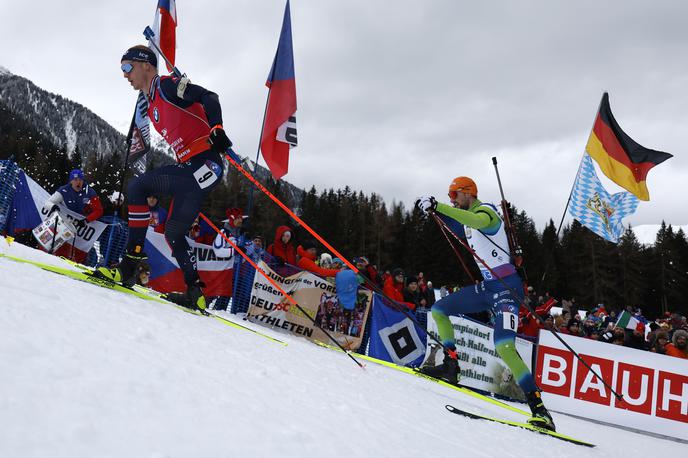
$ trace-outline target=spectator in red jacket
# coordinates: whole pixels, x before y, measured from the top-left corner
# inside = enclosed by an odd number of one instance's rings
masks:
[[[286,226],[279,226],[276,231],[273,244],[269,245],[266,251],[271,255],[275,257],[278,264],[285,263],[292,265],[296,265],[296,251],[292,236],[292,231],[290,227]]]
[[[302,269],[313,273],[322,277],[334,277],[340,269],[329,269],[318,266],[315,261],[317,258],[317,248],[314,242],[310,241],[307,241],[297,247],[297,251],[298,257],[297,266]]]
[[[402,269],[397,268],[392,271],[391,276],[387,277],[384,284],[383,290],[386,296],[394,301],[402,304],[412,310],[415,310],[416,304],[404,301],[403,291],[404,289],[404,273]]]
[[[672,343],[668,343],[665,347],[666,355],[680,358],[684,359],[688,359],[688,332],[682,329],[678,329],[674,331],[672,339]]]

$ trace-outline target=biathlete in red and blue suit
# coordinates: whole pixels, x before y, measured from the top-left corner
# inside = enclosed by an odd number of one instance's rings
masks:
[[[221,108],[217,94],[206,89],[171,76],[159,76],[157,70],[157,58],[153,51],[145,46],[134,46],[126,51],[121,60],[123,75],[135,90],[145,91],[149,104],[148,114],[155,129],[159,132],[175,153],[177,164],[160,167],[131,180],[128,186],[128,208],[129,234],[127,253],[120,264],[114,269],[100,268],[99,272],[110,279],[130,286],[135,282],[134,274],[139,263],[146,258],[143,248],[150,215],[147,196],[156,195],[171,195],[173,199],[164,232],[173,254],[183,273],[187,289],[185,300],[189,306],[205,309],[206,303],[192,250],[186,240],[186,235],[200,211],[202,202],[220,182],[223,175],[223,163],[222,154],[232,145],[223,128]]]

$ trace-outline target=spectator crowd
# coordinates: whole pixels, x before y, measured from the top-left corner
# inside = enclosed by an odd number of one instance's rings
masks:
[[[559,307],[553,308],[558,302],[547,292],[539,296],[532,287],[528,287],[526,299],[534,313],[521,306],[518,333],[529,338],[536,338],[540,329],[554,330],[560,333],[680,358],[688,359],[688,326],[685,315],[669,312],[653,320],[648,320],[639,308],[628,307],[624,310],[607,310],[602,303],[586,312],[574,299],[562,299]],[[347,267],[343,261],[327,253],[318,253],[318,244],[308,239],[298,242],[293,229],[286,225],[278,226],[271,243],[265,248],[265,238],[260,234],[247,235],[242,222],[247,217],[240,208],[228,208],[221,223],[221,234],[216,233],[204,220],[197,218],[187,236],[196,242],[211,245],[216,249],[227,250],[227,257],[234,251],[227,239],[243,249],[254,262],[264,260],[281,275],[288,275],[304,269],[333,282],[337,272]],[[358,271],[359,282],[362,287],[384,292],[387,297],[418,313],[427,312],[435,301],[435,288],[422,272],[408,275],[400,267],[382,271],[364,255],[352,259]],[[127,217],[121,209],[125,197],[116,191],[101,203],[96,191],[89,184],[82,170],[74,169],[68,175],[68,183],[58,188],[45,203],[45,209],[50,215],[63,206],[82,217],[72,222],[78,230],[96,219],[116,214],[121,218]],[[337,310],[329,303],[322,303],[318,319],[323,328],[356,335],[362,332],[360,310],[345,313]],[[164,233],[168,212],[161,204],[156,194],[146,198],[151,214],[149,226],[157,232]],[[151,267],[144,263],[137,272],[137,282],[145,286],[150,279]],[[81,262],[87,261],[84,255],[62,247],[54,252]],[[441,298],[457,290],[458,286],[441,286],[438,293]],[[221,297],[214,301],[215,308],[225,309],[230,297]],[[631,326],[618,324],[621,313],[632,317]],[[472,317],[488,323],[489,315]]]

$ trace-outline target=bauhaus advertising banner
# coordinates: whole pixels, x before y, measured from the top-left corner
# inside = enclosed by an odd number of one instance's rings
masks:
[[[541,330],[537,352],[536,373],[536,382],[544,392],[543,399],[550,410],[566,413],[667,436],[688,440],[688,360],[681,359],[573,336],[560,335],[606,383],[613,387],[616,392],[622,395],[623,399],[617,399],[597,376],[592,374],[551,332]]]

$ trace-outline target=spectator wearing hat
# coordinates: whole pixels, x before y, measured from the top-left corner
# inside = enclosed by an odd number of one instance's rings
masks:
[[[581,336],[580,321],[574,318],[568,320],[565,328],[559,331],[563,334],[566,334],[576,336]]]
[[[635,329],[630,332],[626,332],[625,346],[630,348],[634,348],[640,350],[648,350],[649,347],[645,339],[645,326],[643,322],[638,322]]]
[[[87,224],[99,218],[103,215],[103,209],[99,198],[94,189],[85,181],[83,172],[79,169],[73,169],[69,175],[69,182],[56,190],[45,203],[44,208],[50,210],[50,212],[59,210],[59,206],[63,205],[68,209],[85,217],[76,221],[73,223],[77,229],[83,228]]]
[[[228,208],[225,212],[226,218],[222,220],[223,225],[219,233],[215,234],[212,241],[213,249],[217,257],[230,258],[234,255],[234,248],[233,244],[243,248],[244,246],[244,240],[242,236],[242,226],[244,217],[242,210],[238,208]],[[229,242],[225,239],[229,239],[232,243]]]
[[[379,286],[379,282],[377,269],[373,266],[365,256],[360,256],[353,259],[354,264],[358,270],[358,273],[362,278],[364,286],[371,290],[370,285],[365,285],[366,281],[367,280],[376,286]]]
[[[44,209],[51,213],[59,210],[62,205],[71,211],[82,216],[82,217],[71,222],[77,231],[81,231],[91,222],[99,218],[103,215],[103,210],[102,205],[98,196],[94,189],[85,181],[83,172],[79,169],[74,169],[69,174],[69,182],[56,190],[48,199],[44,205]],[[54,252],[56,256],[64,256],[79,262],[84,262],[86,259],[86,254],[72,249],[69,245],[64,245]]]
[[[431,281],[427,281],[426,287],[425,291],[421,291],[421,294],[423,294],[427,304],[426,307],[431,307],[435,302],[435,293],[432,282]]]
[[[384,295],[396,302],[404,305],[410,309],[415,311],[416,303],[405,301],[403,294],[404,286],[404,274],[403,269],[397,268],[392,271],[390,276],[385,281],[383,288]]]
[[[264,243],[265,245],[263,236],[259,235],[254,235],[246,245],[246,253],[249,258],[256,263],[262,260],[263,256],[265,252]]]
[[[240,208],[228,208],[225,212],[226,218],[222,220],[223,224],[223,228],[225,233],[228,237],[234,237],[238,240],[243,231],[243,220],[247,217]]]
[[[285,264],[296,265],[296,250],[293,238],[293,234],[291,228],[288,226],[284,225],[278,227],[275,234],[274,241],[271,245],[269,245],[266,251],[275,258],[276,264]]]
[[[424,296],[420,293],[419,281],[417,277],[408,277],[407,282],[406,288],[404,288],[402,292],[403,298],[405,302],[413,303],[415,305],[414,310],[419,307],[427,307],[427,301]]]
[[[678,313],[672,313],[669,322],[671,328],[669,332],[669,339],[673,341],[673,336],[676,331],[680,329],[688,331],[688,326],[682,315]]]
[[[684,359],[688,359],[688,332],[682,329],[678,329],[674,331],[672,338],[672,342],[667,344],[665,348],[666,350],[666,355],[680,358]]]
[[[155,232],[162,233],[164,234],[165,224],[167,220],[167,211],[159,205],[159,197],[156,195],[151,195],[147,197],[147,204],[148,204],[150,213],[149,226],[153,228]]]
[[[659,354],[666,354],[666,347],[669,342],[668,333],[661,330],[656,333],[649,349],[649,351]]]
[[[308,240],[297,247],[297,251],[298,257],[297,266],[302,269],[313,273],[322,277],[335,277],[339,269],[328,269],[318,266],[315,261],[317,258],[317,246],[313,241]]]

